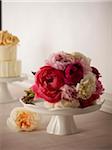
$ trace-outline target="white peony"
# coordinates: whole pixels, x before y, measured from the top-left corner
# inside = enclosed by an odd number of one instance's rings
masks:
[[[86,100],[91,97],[91,95],[95,92],[96,88],[96,78],[94,74],[90,72],[90,73],[85,76],[84,79],[81,80],[80,85],[79,83],[77,88],[78,94],[78,98],[80,98],[84,100]]]

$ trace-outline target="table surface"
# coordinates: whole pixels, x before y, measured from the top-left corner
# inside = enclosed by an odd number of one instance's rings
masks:
[[[76,123],[80,131],[78,134],[75,134],[67,136],[59,136],[47,134],[45,130],[29,132],[14,132],[9,129],[6,124],[7,118],[9,117],[10,113],[13,108],[18,106],[22,106],[18,100],[12,103],[6,104],[0,104],[0,150],[112,150],[112,114],[110,114],[100,111],[93,112],[88,114],[80,115],[75,116]],[[19,98],[23,95],[24,88],[15,86],[16,85],[10,85],[9,87],[13,95]]]

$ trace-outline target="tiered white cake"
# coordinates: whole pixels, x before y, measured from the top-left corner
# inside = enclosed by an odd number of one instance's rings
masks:
[[[17,60],[17,45],[19,41],[19,39],[15,36],[11,34],[6,31],[0,31],[0,77],[15,77],[20,76],[21,72],[21,61],[19,60]]]

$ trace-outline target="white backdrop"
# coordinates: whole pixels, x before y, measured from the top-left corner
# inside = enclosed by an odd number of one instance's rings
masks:
[[[93,3],[80,3],[76,2],[72,3],[54,2],[23,2],[3,2],[3,29],[13,33],[17,35],[20,39],[20,44],[18,48],[18,56],[22,61],[22,71],[31,75],[31,71],[35,71],[43,64],[44,60],[48,57],[51,52],[63,50],[69,52],[75,51],[79,51],[90,57],[92,60],[92,65],[96,66],[100,71],[103,77],[102,78],[104,84],[107,92],[112,93],[112,58],[111,60],[112,54],[112,3],[107,2],[97,3],[99,2]]]

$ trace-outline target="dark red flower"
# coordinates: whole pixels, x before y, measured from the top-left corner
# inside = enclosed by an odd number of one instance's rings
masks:
[[[69,85],[75,85],[80,82],[80,81],[83,77],[83,66],[82,68],[81,64],[77,63],[73,64],[71,64],[66,67],[65,72],[65,83]]]
[[[97,68],[93,67],[90,68],[92,68],[92,72],[95,74],[97,79],[100,77],[101,77],[101,76]]]
[[[79,100],[81,108],[83,108],[93,105],[96,100],[101,96],[97,94],[92,94],[92,95],[89,99],[85,100],[80,100],[82,99]]]

